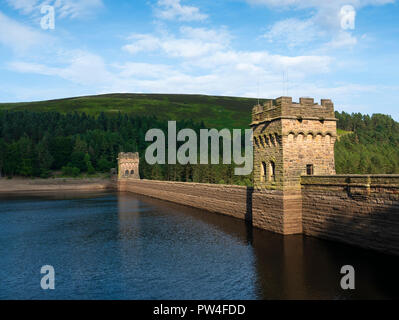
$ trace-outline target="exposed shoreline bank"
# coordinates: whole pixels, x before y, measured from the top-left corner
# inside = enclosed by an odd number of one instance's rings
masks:
[[[0,194],[11,193],[34,192],[65,191],[90,191],[113,190],[117,190],[117,185],[116,180],[101,178],[86,178],[82,179],[76,178],[36,179],[28,179],[16,178],[10,179],[2,178],[0,181]]]

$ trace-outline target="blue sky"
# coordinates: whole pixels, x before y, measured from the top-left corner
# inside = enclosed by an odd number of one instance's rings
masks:
[[[387,113],[399,121],[399,6],[396,0],[229,0],[222,1],[200,0],[0,0],[0,102],[28,101],[117,92],[172,93],[187,93],[272,98],[284,95],[293,96],[295,100],[302,96],[333,99],[338,110],[367,113]],[[43,4],[53,6],[55,14],[55,29],[44,30],[41,26]],[[342,11],[344,6],[351,6],[349,11]]]

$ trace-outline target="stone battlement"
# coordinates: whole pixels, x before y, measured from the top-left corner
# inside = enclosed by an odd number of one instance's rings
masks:
[[[139,158],[139,153],[134,153],[130,152],[126,153],[121,152],[120,154],[119,152],[118,159],[134,160],[138,160]]]
[[[365,175],[356,174],[352,175],[338,175],[316,176],[301,176],[301,185],[333,185],[340,186],[353,185],[369,187],[377,187],[381,186],[386,187],[395,187],[399,189],[399,175],[395,174],[381,174]]]
[[[134,153],[128,152],[130,153],[119,153],[118,158],[118,178],[121,179],[140,179],[139,170],[139,153]]]
[[[302,189],[306,188],[309,189],[311,188],[315,190],[328,188],[329,189],[334,188],[346,192],[349,197],[354,198],[358,198],[369,199],[373,198],[394,200],[399,201],[399,175],[332,175],[330,176],[305,176],[301,177],[301,181]]]
[[[314,103],[314,98],[300,98],[299,103],[293,103],[291,97],[281,97],[274,100],[268,100],[263,106],[258,105],[253,108],[253,121],[251,125],[253,129],[254,153],[254,186],[258,189],[266,188],[273,189],[300,189],[300,176],[305,175],[335,175],[334,145],[337,137],[336,128],[336,119],[334,115],[334,106],[331,100],[323,99],[320,104]]]
[[[299,103],[293,102],[291,97],[281,97],[274,100],[268,100],[262,105],[257,105],[253,108],[252,115],[252,126],[264,122],[272,121],[280,118],[297,119],[302,120],[306,119],[311,120],[319,120],[326,121],[324,120],[336,121],[334,110],[334,105],[332,101],[328,99],[322,99],[320,104],[314,102],[314,98],[300,98]]]

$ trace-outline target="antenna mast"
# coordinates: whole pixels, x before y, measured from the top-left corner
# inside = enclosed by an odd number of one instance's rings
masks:
[[[289,87],[288,82],[289,84],[288,76],[288,72],[289,71],[285,70],[283,72],[283,96],[288,96],[289,94]]]

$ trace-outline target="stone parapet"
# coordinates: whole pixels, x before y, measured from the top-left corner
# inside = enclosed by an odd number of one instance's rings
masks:
[[[307,235],[343,242],[357,246],[393,254],[399,254],[399,175],[336,175],[332,176],[307,176],[302,178],[301,190],[279,190],[257,189],[240,186],[147,180],[123,179],[118,180],[118,190],[124,192],[131,192],[225,215],[252,222],[253,226],[265,230],[286,235],[303,233]]]
[[[399,175],[334,175],[332,176],[321,176],[301,177],[302,189],[302,221],[304,234],[321,238],[329,239],[397,255],[399,254]]]

